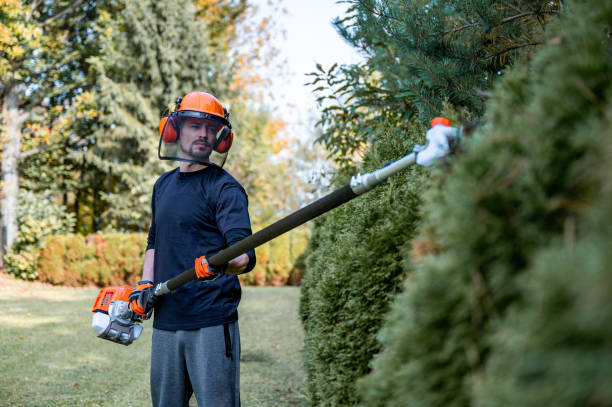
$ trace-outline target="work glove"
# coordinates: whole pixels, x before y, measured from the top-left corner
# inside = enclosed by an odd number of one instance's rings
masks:
[[[209,264],[205,256],[202,256],[195,259],[195,269],[198,280],[206,282],[211,282],[216,280],[225,273],[225,266],[220,267]]]
[[[139,281],[137,286],[129,296],[129,302],[130,308],[136,316],[136,320],[145,320],[150,318],[153,310],[156,297],[154,294],[154,286],[153,282],[146,280]]]
[[[430,166],[439,158],[445,157],[449,153],[451,144],[458,138],[458,132],[456,128],[450,126],[450,122],[448,119],[441,117],[435,117],[432,122],[432,126],[426,134],[427,143],[423,146],[419,145],[415,146],[414,151],[417,152],[416,163],[423,166]]]

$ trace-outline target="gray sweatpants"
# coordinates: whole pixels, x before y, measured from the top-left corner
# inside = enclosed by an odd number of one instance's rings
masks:
[[[152,343],[151,370],[151,395],[154,407],[163,407],[188,406],[190,398],[194,392],[199,407],[233,407],[240,406],[239,387],[239,374],[240,340],[238,321],[230,324],[191,330],[170,331],[154,329]]]

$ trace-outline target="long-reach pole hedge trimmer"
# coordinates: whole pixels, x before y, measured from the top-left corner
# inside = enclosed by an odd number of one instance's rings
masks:
[[[207,259],[211,266],[223,266],[236,257],[269,241],[343,204],[381,184],[389,177],[414,164],[429,166],[437,159],[446,156],[451,150],[451,146],[459,140],[461,131],[449,126],[450,122],[444,118],[435,118],[432,122],[432,127],[426,134],[427,142],[424,146],[416,145],[411,153],[396,161],[388,164],[384,167],[369,173],[353,176],[349,184],[306,206]],[[92,308],[93,315],[92,326],[101,338],[126,345],[130,344],[139,337],[142,331],[141,320],[130,308],[128,298],[133,288],[128,285],[102,288]],[[155,286],[154,295],[159,296],[169,293],[197,278],[195,269],[191,268],[164,282],[159,283]]]

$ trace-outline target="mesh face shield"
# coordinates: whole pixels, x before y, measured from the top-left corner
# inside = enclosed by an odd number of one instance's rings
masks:
[[[233,134],[228,120],[212,114],[188,110],[180,110],[172,113],[168,116],[162,118],[159,125],[160,140],[158,150],[159,159],[181,161],[204,165],[214,165],[222,168],[233,140]]]

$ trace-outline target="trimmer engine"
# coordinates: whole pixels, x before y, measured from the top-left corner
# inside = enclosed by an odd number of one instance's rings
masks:
[[[134,340],[138,339],[143,329],[140,325],[136,323],[141,321],[139,317],[130,309],[128,299],[130,294],[134,289],[129,286],[125,285],[123,286],[107,287],[100,290],[92,309],[93,314],[92,323],[92,328],[98,333],[98,337],[122,344],[127,345],[131,344]]]

